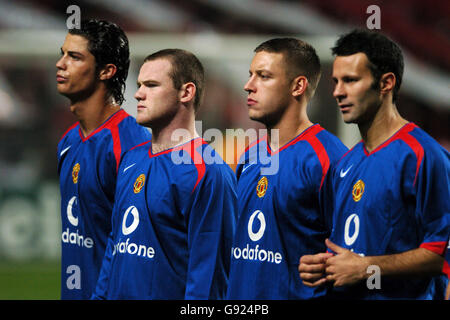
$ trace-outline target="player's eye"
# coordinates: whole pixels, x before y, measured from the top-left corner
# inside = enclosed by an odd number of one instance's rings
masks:
[[[264,73],[259,73],[258,75],[261,79],[265,80],[270,78],[270,76],[268,74]]]
[[[359,79],[352,77],[346,77],[342,80],[347,83],[355,82]]]

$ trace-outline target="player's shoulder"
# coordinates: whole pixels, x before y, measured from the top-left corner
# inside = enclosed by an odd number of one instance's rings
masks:
[[[204,185],[213,186],[219,188],[225,187],[235,180],[234,173],[215,150],[201,138],[195,138],[184,144],[166,151],[162,155],[159,161],[165,162],[167,168],[170,168],[170,175],[175,185],[180,188],[192,191],[197,190],[199,186]]]
[[[449,154],[449,152],[442,147],[437,141],[426,132],[418,126],[414,124],[412,129],[409,133],[417,142],[424,149],[424,153],[427,154]]]
[[[319,127],[323,129],[319,131],[316,134],[316,136],[325,146],[336,147],[343,149],[348,150],[348,149],[342,142],[338,137],[329,131],[322,127]]]
[[[308,128],[301,137],[300,141],[306,143],[310,148],[305,149],[300,143],[297,148],[302,148],[302,152],[297,154],[303,154],[309,159],[307,152],[317,155],[313,159],[317,158],[322,164],[327,163],[332,163],[338,161],[349,149],[333,134],[328,131],[318,124],[316,124]]]
[[[323,128],[322,129],[324,130],[320,130],[316,135],[317,138],[323,146],[326,151],[330,153],[336,153],[339,158],[349,151],[349,149],[345,146],[343,142],[335,135],[327,130]]]
[[[137,123],[136,119],[125,111],[126,110],[121,109],[118,113],[117,116],[117,120],[113,122],[113,125],[116,125],[118,128],[118,130],[124,133],[135,133],[150,137],[151,137],[151,135],[148,129],[144,127]]]
[[[395,148],[391,148],[391,152],[396,154],[397,157],[403,155],[405,159],[413,157],[416,161],[418,166],[425,162],[430,164],[435,163],[443,163],[447,166],[449,166],[450,156],[449,152],[442,147],[437,141],[422,129],[415,124],[410,122],[401,129],[398,139],[394,139],[397,144],[394,144]]]
[[[230,167],[216,150],[210,145],[205,142],[201,145],[202,153],[202,161],[205,167],[205,172],[208,172],[208,174],[214,176],[218,175],[223,176],[230,176],[230,175],[234,176],[232,169]]]

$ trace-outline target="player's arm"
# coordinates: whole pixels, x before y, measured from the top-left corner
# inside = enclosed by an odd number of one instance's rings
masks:
[[[372,273],[369,269],[369,266],[376,266],[380,268],[380,277],[410,277],[431,276],[441,274],[442,266],[444,261],[442,256],[427,249],[423,248],[414,249],[401,253],[388,255],[374,256],[367,256],[363,257],[347,249],[341,247],[333,243],[327,239],[326,242],[328,248],[337,254],[326,260],[326,279],[333,282],[335,286],[351,285],[367,279]]]
[[[236,192],[236,180],[232,172],[221,172],[218,167],[213,170],[207,170],[204,177],[193,192],[193,203],[189,213],[188,230],[188,239],[189,255],[185,299],[223,299],[226,292],[230,261],[231,243],[235,225],[237,201]]]
[[[91,297],[92,300],[100,300],[106,299],[107,291],[107,286],[109,281],[110,273],[110,268],[113,250],[113,241],[112,232],[108,235],[107,245],[104,257],[103,256],[102,264],[97,282],[95,289]]]
[[[328,252],[324,252],[311,255],[305,255],[300,258],[298,269],[299,275],[304,285],[311,287],[319,286],[326,282],[326,260],[334,255]],[[332,163],[326,174],[322,185],[320,185],[320,181],[315,181],[316,187],[319,191],[318,195],[320,211],[323,217],[326,227],[331,231],[333,221],[334,199],[333,181],[334,169],[333,163]]]

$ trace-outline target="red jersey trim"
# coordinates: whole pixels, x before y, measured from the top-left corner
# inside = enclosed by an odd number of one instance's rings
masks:
[[[152,141],[150,140],[143,142],[129,149],[132,150],[136,148],[140,147]]]
[[[443,256],[447,245],[447,241],[439,241],[435,242],[426,242],[421,244],[420,247],[420,248],[424,248],[437,254]]]
[[[79,128],[79,134],[82,142],[85,142],[97,133],[104,129],[110,130],[112,136],[113,146],[113,152],[115,157],[116,163],[116,173],[118,170],[120,161],[121,153],[121,144],[119,130],[118,126],[120,122],[121,122],[130,115],[124,111],[126,110],[121,109],[115,113],[108,119],[99,127],[86,137],[84,137],[82,133],[81,128]]]
[[[363,149],[366,156],[369,156],[385,147],[395,140],[401,140],[405,142],[412,150],[415,154],[417,159],[415,177],[413,185],[415,185],[420,167],[424,156],[424,150],[422,146],[415,137],[414,137],[409,133],[413,130],[418,127],[413,123],[407,123],[400,129],[390,138],[383,143],[371,152],[368,152],[363,144]]]
[[[320,190],[323,184],[326,175],[330,166],[330,160],[328,155],[323,145],[318,138],[314,135],[315,136],[309,136],[304,139],[313,147],[313,148],[317,156],[318,157],[322,167],[322,176],[320,185],[319,190]]]
[[[327,153],[323,145],[320,141],[316,136],[316,135],[325,129],[320,126],[321,125],[315,124],[304,130],[301,134],[276,151],[272,153],[269,145],[267,142],[267,148],[270,155],[278,153],[292,145],[293,145],[300,141],[306,141],[310,144],[317,156],[321,165],[322,169],[322,176],[320,185],[319,190],[321,189],[325,177],[330,165],[330,161]]]
[[[121,109],[115,113],[100,126],[91,133],[86,137],[84,137],[80,127],[79,130],[79,134],[82,141],[84,142],[91,138],[94,135],[104,129],[110,129],[113,127],[118,125],[121,121],[130,116],[122,109]]]
[[[59,141],[60,141],[73,129],[78,125],[79,125],[79,122],[76,122],[67,129],[62,136]]]
[[[192,193],[196,188],[204,176],[206,169],[205,163],[204,163],[202,154],[197,151],[197,148],[207,143],[201,138],[195,138],[179,146],[162,151],[152,155],[151,146],[149,149],[148,154],[150,158],[151,158],[172,152],[182,150],[186,151],[190,156],[197,170],[198,176],[194,187]]]
[[[267,140],[267,135],[264,135],[262,138],[258,139],[257,140],[250,143],[240,155],[238,159],[239,160],[245,153],[256,145],[265,140]]]
[[[110,131],[112,136],[113,144],[113,152],[115,157],[116,163],[116,174],[118,171],[120,160],[122,148],[121,150],[121,143],[120,138],[119,129],[117,125],[116,125],[109,128],[108,128]]]
[[[270,155],[272,155],[280,152],[292,145],[296,144],[298,141],[305,140],[310,136],[314,136],[319,132],[323,130],[324,130],[320,125],[316,124],[314,124],[306,129],[296,137],[292,140],[274,152],[271,149],[268,142],[267,143],[267,150]],[[267,136],[266,139],[267,141]]]
[[[392,142],[400,138],[400,136],[411,131],[412,130],[416,127],[416,125],[412,123],[407,123],[395,133],[387,140],[380,145],[369,153],[363,142],[363,149],[366,156],[369,156],[387,146]]]
[[[448,262],[446,261],[444,261],[444,263],[443,267],[442,272],[447,275],[450,280],[450,266]]]
[[[420,167],[421,164],[424,156],[424,150],[421,144],[411,135],[409,133],[413,128],[400,137],[401,141],[402,140],[412,149],[415,154],[417,159],[415,176],[413,186],[414,184],[415,186],[418,175]]]
[[[118,171],[122,149],[121,148],[121,143],[118,125],[126,118],[130,116],[122,109],[117,112],[108,120],[101,126],[87,137],[86,140],[88,139],[96,133],[103,129],[109,129],[111,133],[113,142],[113,150],[116,162],[116,173]]]

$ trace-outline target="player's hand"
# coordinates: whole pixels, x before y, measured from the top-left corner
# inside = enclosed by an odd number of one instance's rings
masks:
[[[341,247],[335,244],[326,238],[325,243],[329,249],[337,254],[326,260],[326,280],[334,282],[335,287],[355,284],[367,277],[367,270],[368,264],[363,257],[347,249]]]
[[[318,286],[323,284],[327,281],[325,272],[326,266],[326,260],[334,255],[330,253],[320,253],[313,255],[305,255],[300,258],[299,265],[298,269],[300,277],[305,285],[309,287],[313,287]]]

